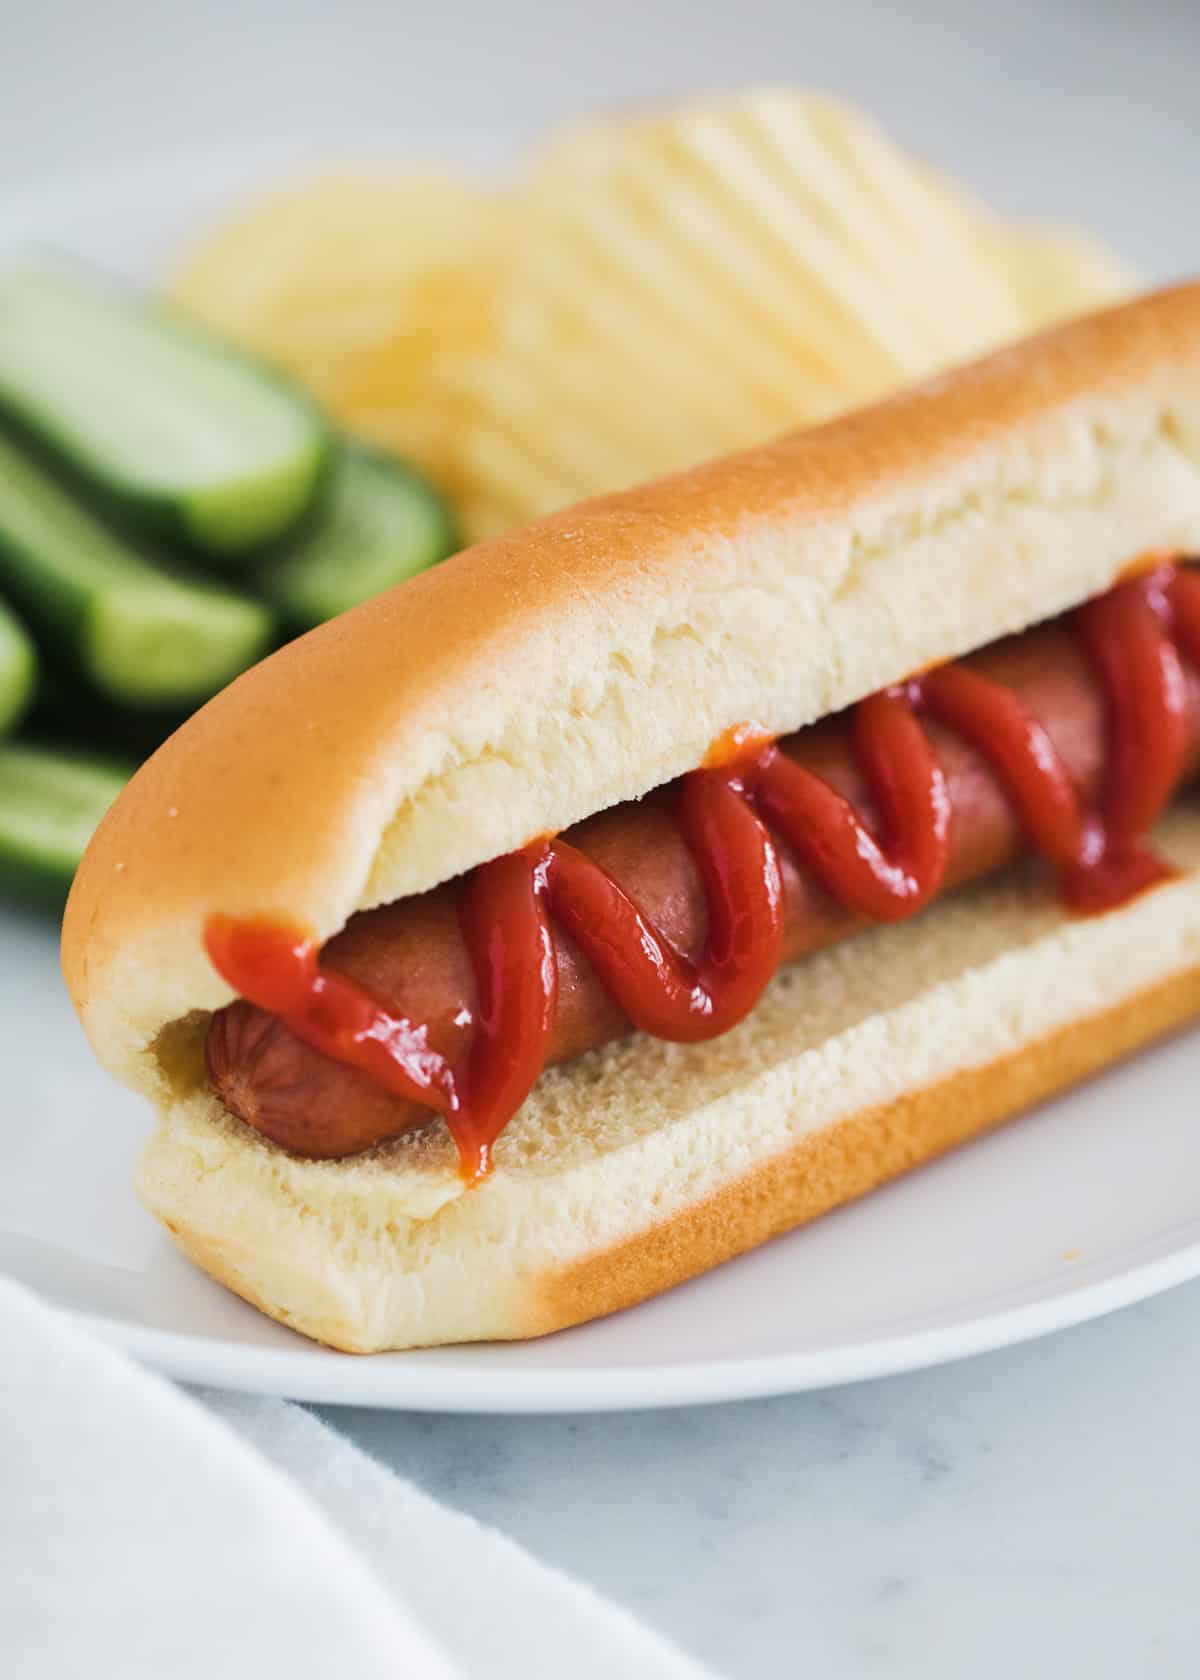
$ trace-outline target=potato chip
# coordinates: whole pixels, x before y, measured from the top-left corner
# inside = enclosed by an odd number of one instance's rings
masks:
[[[930,171],[928,186],[941,198],[946,215],[956,219],[976,244],[979,258],[1008,287],[1021,317],[1021,331],[1026,332],[1093,309],[1102,308],[1132,294],[1138,287],[1138,275],[1101,241],[1079,230],[1005,219],[962,191],[956,184]]]
[[[506,246],[493,336],[455,375],[471,395],[458,475],[484,500],[522,517],[764,439],[782,430],[817,420],[1020,335],[1051,315],[1089,306],[1125,290],[1127,275],[1097,248],[1028,229],[1010,229],[908,156],[861,114],[824,96],[770,91],[588,125],[551,144],[535,159],[512,204],[520,236]]]
[[[180,301],[307,381],[345,426],[414,460],[451,492],[468,533],[482,537],[591,493],[606,491],[809,424],[1131,289],[1133,277],[1105,248],[1083,236],[1008,222],[897,146],[863,114],[825,95],[770,89],[586,123],[538,150],[510,189],[492,191],[456,176],[363,169],[332,172],[260,200],[219,228],[190,255],[173,288]]]

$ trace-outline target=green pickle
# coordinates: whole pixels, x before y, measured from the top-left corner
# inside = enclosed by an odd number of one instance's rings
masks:
[[[0,600],[0,737],[15,727],[33,700],[38,680],[38,662],[34,642],[18,618]]]
[[[96,827],[130,775],[132,767],[101,760],[78,750],[21,742],[0,743],[0,891],[6,899],[36,908],[60,910],[78,865]]]
[[[0,411],[133,530],[186,542],[218,561],[235,562],[279,538],[310,510],[322,489],[334,444],[327,421],[310,398],[272,369],[152,299],[118,288],[82,269],[62,264],[26,263],[0,270]]]
[[[119,535],[12,440],[0,436],[0,589],[17,607],[38,637],[99,696],[127,708],[157,710],[198,705],[264,653],[274,637],[274,614],[267,605],[217,583],[164,569],[156,556]]]
[[[405,464],[354,443],[344,445],[325,501],[312,525],[280,554],[264,562],[255,578],[262,593],[276,606],[285,622],[294,630],[306,630],[386,590],[447,557],[459,546],[458,532],[447,507],[429,483]]]

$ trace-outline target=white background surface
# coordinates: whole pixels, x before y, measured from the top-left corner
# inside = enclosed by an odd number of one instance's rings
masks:
[[[973,1363],[826,1395],[692,1412],[553,1421],[330,1414],[358,1439],[448,1499],[493,1520],[739,1675],[978,1677],[1054,1674],[1192,1676],[1200,1646],[1200,1457],[1200,1289],[1194,1285],[1106,1322]],[[437,126],[524,131],[590,103],[769,76],[825,84],[867,101],[905,138],[1010,207],[1082,218],[1157,276],[1200,267],[1199,11],[1186,0],[982,4],[748,3],[473,4],[219,3],[174,7],[146,0],[0,2],[0,186],[14,188],[31,175],[154,157],[175,146]]]

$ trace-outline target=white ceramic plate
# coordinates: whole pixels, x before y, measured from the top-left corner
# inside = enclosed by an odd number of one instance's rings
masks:
[[[727,1399],[810,1388],[927,1365],[1007,1344],[1096,1316],[1200,1273],[1200,1193],[1195,1136],[1200,1034],[1180,1037],[869,1199],[635,1310],[536,1343],[450,1349],[357,1359],[318,1349],[269,1321],[192,1269],[136,1203],[130,1188],[133,1160],[151,1119],[142,1104],[113,1086],[96,1068],[61,989],[55,936],[46,923],[5,911],[0,914],[0,1013],[5,1101],[0,1134],[0,1268],[69,1309],[111,1341],[182,1379],[323,1401],[462,1411],[539,1411],[647,1406]],[[46,239],[139,277],[151,274],[184,232],[251,175],[267,175],[286,148],[247,162],[243,156],[154,168],[118,182],[59,184],[0,212],[0,241]]]

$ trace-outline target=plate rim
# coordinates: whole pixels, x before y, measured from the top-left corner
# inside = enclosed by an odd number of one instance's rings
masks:
[[[314,1403],[478,1415],[560,1414],[673,1408],[803,1393],[927,1369],[1029,1341],[1103,1317],[1200,1277],[1200,1217],[1183,1227],[1196,1233],[1181,1244],[1177,1226],[1137,1246],[1152,1253],[1131,1265],[1128,1249],[1094,1263],[1095,1276],[1079,1275],[1076,1281],[1014,1305],[979,1313],[966,1308],[923,1327],[887,1337],[864,1334],[847,1343],[791,1354],[570,1369],[488,1369],[440,1362],[436,1356],[472,1346],[366,1355],[344,1354],[328,1347],[262,1348],[143,1325],[68,1307],[68,1317],[107,1343],[177,1381]]]

